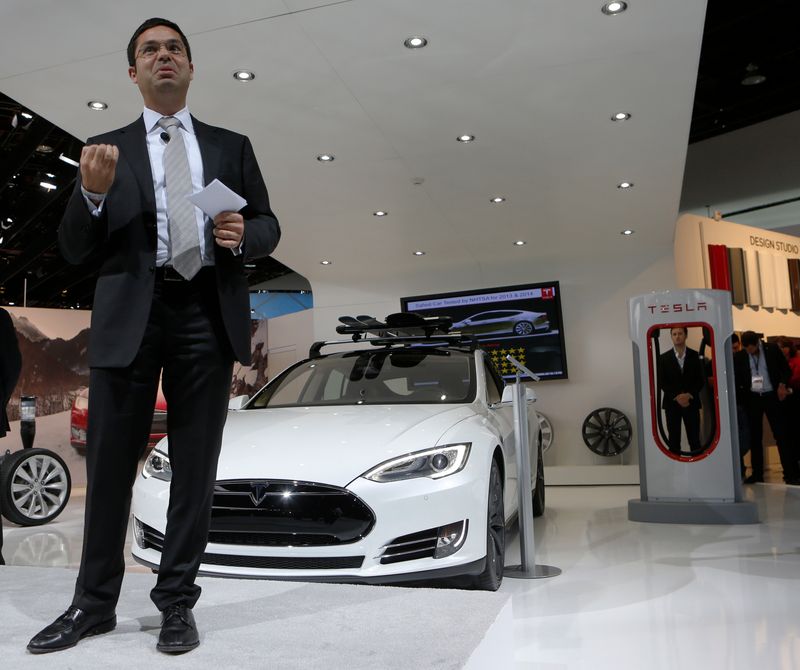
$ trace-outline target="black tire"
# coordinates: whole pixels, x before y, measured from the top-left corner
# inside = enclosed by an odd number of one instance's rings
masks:
[[[505,523],[503,493],[503,483],[499,465],[494,459],[491,467],[487,508],[487,521],[486,528],[487,548],[486,563],[483,572],[474,578],[473,587],[480,590],[496,591],[502,583],[505,555]]]
[[[55,453],[46,449],[32,448],[14,452],[3,459],[0,471],[0,499],[3,516],[11,522],[23,526],[35,526],[44,524],[56,518],[63,510],[69,500],[71,489],[71,479],[69,470],[64,461]]]
[[[521,336],[529,335],[534,332],[534,327],[532,323],[527,321],[520,321],[515,324],[513,330],[515,334]]]
[[[543,462],[543,451],[541,435],[540,433],[537,460],[537,471],[535,487],[532,493],[532,509],[534,518],[542,516],[545,510],[545,480]]]

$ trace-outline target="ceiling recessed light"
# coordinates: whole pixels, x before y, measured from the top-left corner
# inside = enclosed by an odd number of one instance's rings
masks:
[[[49,182],[47,182],[42,181],[39,185],[43,188],[48,191],[54,190],[57,188],[56,185]]]
[[[7,303],[11,306],[15,306],[15,302],[10,301]]]
[[[0,244],[2,244],[4,240],[4,236],[0,236]]]
[[[633,183],[625,181],[621,182],[617,185],[618,190],[619,189],[628,189],[633,187],[634,185]]]
[[[631,114],[627,112],[617,112],[611,116],[611,120],[616,122],[619,121],[623,121],[627,120],[631,118]]]
[[[418,256],[423,256],[427,253],[424,251],[418,250],[413,252],[413,255]]]
[[[616,15],[621,13],[625,11],[628,7],[628,3],[620,0],[616,0],[611,2],[606,3],[601,9],[602,12],[607,15]]]
[[[96,101],[91,101],[87,102],[87,106],[91,109],[95,111],[103,111],[108,108],[108,104],[104,102],[94,100]]]
[[[320,263],[322,265],[331,265],[332,263],[332,261],[328,260],[321,260]]]
[[[79,167],[79,162],[66,156],[62,153],[59,156],[59,160],[75,167]]]
[[[428,43],[427,38],[420,36],[413,36],[408,38],[404,42],[404,47],[411,49],[417,49],[425,47]]]
[[[625,236],[629,236],[635,233],[634,232],[634,231],[630,229],[626,229],[622,231],[621,230],[621,234]]]
[[[495,203],[495,204],[502,203],[506,201],[506,198],[501,196],[497,196],[492,198],[491,198],[490,202]]]
[[[233,77],[238,81],[244,82],[251,81],[255,78],[255,74],[251,71],[243,70],[238,70],[233,72]]]
[[[317,156],[317,160],[321,162],[331,162],[336,158],[332,155],[330,154],[322,154]]]
[[[30,120],[34,117],[29,113],[25,112],[20,112],[20,115],[24,118],[28,120]]]
[[[46,176],[49,178],[55,178],[55,174],[51,173],[46,173]]]
[[[751,86],[760,84],[766,81],[766,76],[760,73],[757,65],[753,63],[749,63],[745,69],[745,75],[741,81],[740,84],[744,86]]]
[[[373,212],[373,216],[379,217],[383,217],[387,215],[389,213],[388,212],[380,210]]]
[[[475,135],[464,134],[459,136],[458,136],[457,140],[463,143],[467,143],[471,142],[475,140]]]
[[[36,147],[36,152],[44,154],[49,154],[53,152],[54,148],[50,145],[45,144],[41,144]]]
[[[522,246],[526,245],[526,241],[520,240],[516,240],[514,243],[515,246]]]

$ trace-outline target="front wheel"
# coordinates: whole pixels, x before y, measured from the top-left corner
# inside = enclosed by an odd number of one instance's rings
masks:
[[[515,324],[514,329],[514,334],[522,336],[529,335],[533,332],[534,328],[532,323],[526,321],[522,321]]]
[[[537,451],[537,471],[534,490],[532,496],[533,517],[539,517],[543,515],[545,510],[545,482],[543,462],[543,451],[541,433]]]
[[[486,563],[483,572],[475,577],[473,585],[476,589],[494,591],[498,589],[502,582],[505,557],[505,524],[502,477],[497,461],[493,460],[491,468],[487,509],[486,541],[487,545]]]
[[[3,516],[13,523],[23,526],[32,526],[44,524],[54,519],[61,513],[68,502],[71,490],[71,480],[68,468],[62,459],[56,454],[46,449],[32,448],[15,452],[5,457],[0,468],[0,496],[2,504]]]

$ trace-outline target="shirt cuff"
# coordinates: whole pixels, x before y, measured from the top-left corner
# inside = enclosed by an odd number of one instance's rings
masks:
[[[97,217],[101,215],[105,201],[106,194],[100,194],[88,191],[81,185],[81,191],[88,208],[92,216]]]

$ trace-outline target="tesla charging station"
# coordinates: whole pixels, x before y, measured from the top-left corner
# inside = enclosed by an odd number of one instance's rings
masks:
[[[731,299],[729,291],[691,289],[654,292],[629,299],[630,334],[633,344],[637,412],[641,500],[629,500],[628,514],[629,520],[645,522],[718,524],[758,523],[758,513],[755,503],[742,500],[742,492],[731,344],[733,330]],[[662,408],[662,384],[668,356],[674,358],[671,330],[675,327],[683,327],[687,336],[687,345],[699,353],[705,382],[700,394],[701,407],[698,434],[692,440],[685,434],[687,423],[681,428],[680,441],[668,439],[666,414]]]

